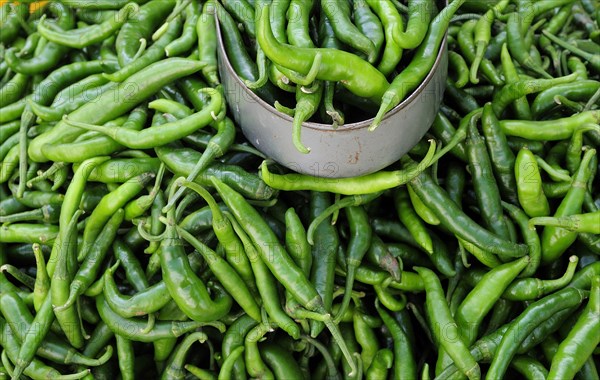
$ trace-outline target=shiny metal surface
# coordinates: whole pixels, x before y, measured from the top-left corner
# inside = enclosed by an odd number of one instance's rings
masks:
[[[384,168],[397,160],[410,150],[425,134],[433,122],[442,100],[447,72],[447,48],[445,39],[432,71],[415,91],[401,103],[387,114],[375,131],[369,132],[368,128],[372,119],[344,125],[334,130],[330,125],[307,122],[303,124],[302,142],[312,150],[307,154],[299,153],[292,143],[292,118],[280,112],[253,93],[236,74],[228,59],[224,49],[218,22],[217,23],[219,45],[218,49],[219,71],[231,114],[249,141],[267,156],[296,172],[322,177],[337,178],[357,176],[374,172]]]

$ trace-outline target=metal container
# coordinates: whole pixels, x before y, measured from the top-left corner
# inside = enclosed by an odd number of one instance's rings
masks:
[[[241,128],[248,141],[266,155],[282,165],[297,172],[320,177],[339,178],[365,175],[382,169],[396,161],[411,149],[425,134],[432,124],[442,101],[447,73],[447,46],[445,38],[432,70],[421,84],[402,102],[388,113],[375,131],[367,131],[373,119],[347,124],[333,130],[332,125],[304,122],[302,132],[302,142],[312,150],[306,154],[300,153],[292,143],[292,126],[293,118],[278,111],[251,91],[238,76],[231,65],[225,52],[218,22],[217,23],[219,71],[229,107],[235,121]]]

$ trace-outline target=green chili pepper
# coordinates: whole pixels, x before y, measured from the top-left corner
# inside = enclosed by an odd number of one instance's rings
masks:
[[[474,60],[478,59],[477,54],[477,48],[475,44],[474,35],[478,22],[477,20],[469,20],[462,25],[457,36],[457,41],[462,54],[465,58],[472,66],[478,63]],[[496,86],[500,86],[503,84],[503,80],[497,71],[493,62],[488,59],[484,56],[479,64],[479,68],[489,82]],[[472,83],[476,84],[480,82],[477,81]]]
[[[192,270],[183,249],[176,227],[174,215],[175,210],[171,209],[167,214],[165,237],[162,241],[159,253],[163,278],[173,299],[185,314],[195,321],[210,321],[217,320],[228,312],[231,306],[231,297],[221,289],[217,289],[214,302],[210,297],[205,285]],[[186,273],[185,277],[180,275]]]
[[[152,342],[159,339],[170,338],[175,338],[188,332],[207,325],[215,327],[221,331],[225,329],[224,325],[220,322],[182,321],[157,321],[152,329],[144,333],[140,333],[146,329],[147,325],[146,321],[132,318],[129,319],[123,318],[110,309],[103,296],[100,295],[96,297],[96,303],[98,311],[102,319],[112,331],[134,341],[147,342]]]
[[[380,1],[370,0],[366,0],[368,4],[381,21],[383,25],[385,39],[383,52],[378,64],[377,69],[386,76],[393,72],[400,61],[403,53],[401,38],[397,38],[396,34],[398,30],[403,30],[403,20],[399,13],[393,5],[391,1],[385,0]],[[418,9],[422,16],[428,13],[426,10]],[[428,20],[421,20],[425,26]],[[423,8],[422,4],[416,8]]]
[[[497,267],[488,272],[476,283],[474,288],[460,305],[455,316],[458,325],[465,337],[466,343],[469,345],[475,341],[479,325],[486,313],[490,311],[495,302],[504,294],[511,283],[529,263],[529,258],[525,257]],[[491,301],[484,306],[477,304],[481,299],[489,300]]]
[[[504,375],[510,361],[523,341],[536,327],[559,311],[564,310],[570,307],[580,304],[586,296],[582,291],[578,290],[573,291],[574,288],[565,288],[529,305],[522,314],[513,321],[507,331],[504,333],[492,360],[490,367],[486,376],[493,378]]]
[[[66,31],[45,22],[45,19],[40,20],[37,27],[38,32],[46,39],[57,44],[73,48],[80,49],[100,42],[107,38],[117,31],[127,20],[131,15],[135,15],[139,10],[139,6],[134,3],[128,3],[113,17],[99,24],[73,30]]]
[[[186,231],[182,229],[178,229],[178,233],[195,248],[199,252],[200,252],[208,263],[211,270],[223,285],[223,286],[232,296],[244,310],[256,320],[260,321],[260,311],[252,295],[244,283],[235,270],[209,248],[196,239]]]
[[[350,232],[350,236],[345,260],[346,266],[346,276],[345,291],[341,306],[336,317],[336,322],[339,316],[343,315],[350,302],[351,298],[352,290],[356,268],[361,264],[362,259],[367,252],[371,244],[372,229],[370,227],[367,214],[363,207],[359,206],[352,206],[345,209],[347,219],[349,224]]]
[[[412,207],[407,189],[399,188],[394,197],[396,209],[399,218],[403,225],[408,229],[415,240],[429,255],[433,255],[433,242],[424,225]]]
[[[299,174],[293,174],[279,175],[269,172],[267,162],[263,161],[261,168],[261,178],[270,186],[282,190],[308,190],[327,191],[347,195],[356,195],[373,193],[401,185],[406,183],[416,176],[428,166],[434,162],[434,158],[435,142],[432,141],[428,153],[419,165],[409,165],[405,169],[396,171],[382,171],[375,173],[356,177],[332,179],[320,178]]]
[[[508,230],[506,225],[502,216],[503,212],[500,202],[499,190],[496,182],[495,182],[490,158],[487,151],[484,139],[479,133],[475,124],[476,120],[474,117],[469,124],[469,136],[467,140],[467,149],[469,160],[469,167],[482,219],[490,231],[503,238],[508,239]]]
[[[593,148],[585,152],[585,154],[577,171],[574,175],[571,187],[561,202],[554,215],[556,217],[561,217],[576,214],[580,212],[585,194],[586,185],[589,180],[591,173],[589,165],[592,158],[596,152]],[[548,226],[544,230],[541,237],[542,247],[542,263],[548,263],[553,261],[558,257],[573,243],[577,236],[577,232],[572,232],[564,228]]]
[[[222,97],[219,91],[210,89],[204,90],[211,95],[211,103],[201,111],[181,120],[160,125],[138,131],[105,125],[103,126],[79,122],[72,120],[68,117],[63,118],[63,122],[70,127],[76,127],[99,132],[107,135],[117,142],[132,149],[146,149],[151,148],[157,145],[163,145],[178,139],[197,130],[207,125],[215,119],[217,114],[221,107],[222,101]]]
[[[594,110],[592,111],[585,111],[572,116],[554,120],[534,121],[508,120],[500,120],[500,126],[503,132],[508,136],[517,136],[532,140],[543,141],[552,141],[563,140],[571,137],[575,130],[582,124],[597,124],[600,119],[600,111]]]
[[[450,313],[450,311],[444,297],[441,285],[437,276],[429,269],[421,267],[415,267],[416,272],[423,278],[426,290],[426,305],[427,313],[433,326],[436,327],[433,331],[436,336],[437,341],[446,351],[455,362],[463,374],[470,378],[476,379],[480,378],[480,370],[479,366],[469,351],[462,338],[454,340],[447,339],[448,334],[452,334],[452,336],[460,336],[457,330],[457,325]],[[444,329],[441,332],[439,328]]]
[[[353,19],[356,26],[363,34],[369,38],[375,47],[378,57],[385,40],[384,32],[381,20],[374,14],[366,0],[361,0],[353,2]],[[320,28],[327,27],[333,31],[329,20],[326,15],[322,15],[319,20],[319,24]],[[322,47],[334,47],[332,46],[325,46],[329,44],[320,42],[319,45]],[[337,39],[334,35],[329,38]]]
[[[461,0],[455,0],[446,7],[433,19],[423,42],[417,50],[410,64],[398,75],[394,79],[391,85],[383,90],[385,91],[382,97],[374,100],[381,103],[379,110],[373,122],[371,123],[370,130],[374,130],[379,125],[385,114],[405,99],[408,94],[421,82],[430,71],[434,63],[451,17],[465,1]]]
[[[305,80],[296,81],[299,78],[291,78],[298,83],[308,85],[315,79],[327,81],[341,81],[344,87],[357,95],[379,101],[388,84],[387,80],[378,70],[355,55],[346,52],[325,48],[293,48],[289,45],[280,43],[274,38],[269,21],[269,7],[264,7],[260,14],[260,21],[257,25],[257,39],[262,49],[270,60],[281,66],[305,76]],[[348,63],[341,69],[337,63],[341,61]]]
[[[499,91],[495,94],[492,104],[495,113],[499,116],[502,114],[507,105],[514,101],[527,95],[545,90],[557,85],[574,82],[577,78],[577,75],[573,73],[569,75],[551,79],[520,80],[515,82],[509,82]]]
[[[171,355],[165,366],[166,366],[162,373],[162,379],[185,379],[185,373],[184,368],[186,355],[190,349],[192,344],[198,341],[202,343],[206,341],[209,337],[203,332],[194,332],[186,336],[176,349],[174,353]]]
[[[394,38],[401,47],[405,49],[413,49],[419,47],[425,38],[430,22],[434,15],[437,9],[435,2],[427,0],[413,0],[408,2],[408,20],[406,30],[397,32],[393,35]]]
[[[197,35],[201,37],[198,39],[199,49],[199,60],[207,65],[202,70],[204,78],[213,86],[217,86],[220,82],[217,70],[218,69],[217,54],[217,44],[216,21],[214,15],[216,11],[216,8],[213,1],[207,1],[202,8],[202,13],[200,17],[198,17],[196,28]]]
[[[132,17],[130,17],[120,29],[115,42],[115,47],[120,66],[124,67],[134,60],[140,49],[141,41],[145,41],[150,39],[153,33],[165,19],[167,14],[174,8],[176,2],[172,0],[165,1],[153,0],[141,6],[138,12]]]
[[[532,152],[528,149],[524,148],[519,151],[515,163],[515,176],[517,180],[517,191],[520,205],[530,217],[543,216],[549,215],[550,211],[550,206],[543,192],[542,185],[542,181],[538,164]]]
[[[350,5],[343,1],[336,1],[324,0],[320,2],[322,11],[329,19],[337,37],[341,41],[347,44],[367,56],[367,60],[372,63],[376,60],[377,52],[372,41],[367,38],[351,21],[351,10]],[[260,33],[257,29],[257,37]]]
[[[285,350],[280,346],[273,342],[267,342],[259,345],[260,354],[266,364],[271,370],[276,378],[282,378],[299,380],[304,378],[300,367],[296,359],[292,356],[291,352]]]
[[[157,311],[163,308],[171,300],[165,283],[161,281],[151,286],[146,288],[131,296],[125,296],[120,293],[113,277],[113,273],[116,268],[112,267],[105,272],[103,276],[104,282],[104,286],[103,291],[105,299],[109,306],[118,314],[122,317],[127,318],[149,314]]]
[[[124,219],[124,209],[118,209],[110,218],[97,236],[96,240],[89,250],[89,252],[85,257],[73,279],[70,285],[70,292],[67,300],[63,305],[55,304],[54,311],[62,310],[72,306],[79,296],[83,294],[97,277],[101,265],[110,247],[112,242],[116,236],[118,228]]]
[[[91,214],[84,230],[83,237],[82,247],[78,255],[78,260],[83,260],[87,255],[89,250],[92,246],[101,230],[110,217],[120,208],[124,206],[128,201],[144,189],[145,184],[154,177],[154,174],[148,173],[144,173],[132,180],[121,185],[114,191],[104,196]]]
[[[198,36],[196,27],[198,19],[199,19],[201,10],[200,5],[194,2],[190,2],[185,9],[185,22],[183,26],[183,30],[181,36],[180,36],[165,46],[165,53],[167,57],[176,56],[186,52],[191,49],[194,45],[198,43]],[[204,38],[208,36],[203,36]]]

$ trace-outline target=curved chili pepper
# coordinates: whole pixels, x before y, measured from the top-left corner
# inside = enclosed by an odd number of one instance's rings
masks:
[[[562,140],[570,138],[576,129],[583,124],[597,124],[600,120],[600,111],[595,110],[591,111],[585,111],[575,115],[568,117],[552,120],[537,121],[503,120],[500,121],[500,126],[505,135],[522,137],[530,140],[545,141],[553,141]]]
[[[522,314],[513,321],[501,340],[495,353],[489,369],[486,376],[490,378],[495,378],[504,374],[510,361],[525,338],[541,323],[558,312],[581,303],[586,296],[583,291],[573,288],[565,288],[529,305]]]
[[[245,337],[244,343],[245,351],[245,361],[248,374],[254,377],[266,379],[274,379],[274,376],[272,372],[266,365],[260,355],[257,343],[263,339],[264,335],[270,331],[270,325],[267,323],[261,323],[250,330]]]
[[[260,321],[260,310],[248,288],[241,278],[229,264],[208,247],[201,243],[186,231],[182,229],[177,229],[178,233],[187,241],[199,252],[200,252],[208,263],[211,270],[223,285],[223,286],[246,312],[256,320]]]
[[[101,318],[113,332],[124,336],[133,341],[150,342],[166,338],[176,338],[188,332],[207,325],[213,326],[222,331],[226,328],[221,322],[181,321],[157,321],[152,329],[144,333],[140,333],[146,329],[147,325],[147,321],[131,318],[129,319],[123,318],[110,309],[103,296],[100,295],[96,297],[96,305]]]
[[[474,20],[469,20],[462,25],[457,36],[457,42],[461,51],[467,62],[473,65],[475,62],[477,52],[474,38],[474,34],[478,21]],[[479,64],[479,68],[489,82],[496,86],[500,86],[503,84],[503,80],[496,70],[494,63],[484,56]],[[480,83],[477,80],[474,84]]]
[[[368,62],[372,63],[376,60],[377,52],[372,41],[365,36],[351,21],[351,9],[349,4],[344,1],[330,0],[321,0],[320,3],[322,11],[329,19],[337,37],[341,41],[366,55]],[[261,33],[257,30],[257,36]],[[260,16],[264,17],[264,14]]]
[[[202,343],[209,339],[206,333],[200,331],[191,333],[185,337],[175,350],[168,360],[162,373],[161,379],[176,379],[180,380],[185,378],[185,373],[184,368],[186,356],[193,343],[198,342]]]
[[[491,310],[494,303],[506,293],[506,289],[510,287],[512,281],[525,269],[529,262],[529,258],[525,257],[497,267],[488,272],[476,283],[474,288],[460,305],[455,316],[458,325],[465,337],[466,343],[469,345],[475,341],[479,326],[485,314]],[[479,299],[494,299],[490,303],[486,302],[486,306],[476,305]]]
[[[261,168],[261,178],[270,186],[277,189],[289,191],[294,190],[306,190],[327,191],[347,195],[357,195],[374,193],[401,185],[406,183],[416,176],[428,166],[434,162],[434,158],[435,142],[432,141],[428,153],[419,165],[408,165],[404,170],[392,171],[388,172],[384,171],[357,177],[343,178],[339,178],[330,180],[321,178],[317,179],[311,176],[299,174],[293,174],[279,175],[269,172],[267,162],[263,161]]]
[[[453,81],[454,86],[459,89],[464,87],[469,81],[469,69],[463,57],[459,53],[452,51],[448,51],[448,62],[451,70],[455,73],[456,77]]]
[[[378,102],[389,84],[383,75],[371,65],[353,54],[326,48],[293,48],[289,45],[280,43],[274,38],[269,21],[269,7],[264,7],[260,15],[260,21],[257,25],[257,40],[269,59],[281,66],[294,71],[306,77],[305,84],[310,84],[314,79],[341,82],[343,86],[355,94]],[[337,63],[341,61],[348,63],[341,68]]]
[[[217,291],[214,302],[210,297],[205,285],[192,270],[186,256],[177,231],[174,216],[175,209],[171,209],[167,214],[167,225],[165,238],[161,241],[160,259],[163,278],[172,297],[184,313],[196,321],[215,321],[227,313],[231,306],[231,297],[223,291]]]
[[[394,33],[393,37],[400,46],[404,49],[413,49],[419,46],[424,40],[431,20],[434,16],[437,9],[435,2],[430,0],[412,0],[408,2],[408,20],[406,30]]]
[[[106,271],[103,276],[104,284],[103,292],[107,303],[114,311],[122,317],[127,318],[149,314],[157,311],[163,308],[171,299],[165,283],[161,281],[151,286],[146,288],[131,296],[125,296],[120,293],[113,277],[113,273],[116,268],[114,266]]]
[[[549,79],[520,80],[512,83],[508,82],[502,89],[495,94],[492,102],[492,106],[496,115],[500,117],[508,104],[527,95],[545,90],[554,86],[566,83],[570,83],[574,81],[579,77],[574,73],[567,76]]]
[[[304,378],[303,374],[298,362],[294,357],[291,352],[285,350],[280,346],[273,342],[265,342],[259,346],[260,354],[266,364],[270,369],[275,377],[276,378],[282,378],[299,380]]]
[[[127,20],[118,32],[115,42],[115,47],[120,66],[124,67],[134,60],[140,49],[141,40],[149,40],[154,32],[166,18],[165,16],[174,8],[176,3],[174,0],[162,1],[153,0],[148,2],[140,7],[138,12]]]
[[[585,192],[586,185],[589,180],[591,175],[590,162],[596,153],[595,149],[589,149],[585,154],[577,171],[573,176],[571,187],[561,202],[554,215],[556,217],[566,216],[579,213],[582,205]],[[541,237],[542,247],[542,263],[548,263],[555,260],[573,243],[577,236],[577,232],[572,232],[564,228],[548,226],[544,230]]]
[[[380,99],[373,99],[381,104],[378,112],[370,126],[370,130],[374,130],[379,125],[385,114],[405,99],[408,94],[419,84],[431,70],[436,59],[440,47],[451,17],[460,7],[464,2],[464,0],[455,0],[446,7],[433,19],[424,41],[417,50],[412,60],[406,68],[398,75],[394,79],[392,83],[389,87],[384,89],[385,92]]]
[[[38,32],[45,38],[50,41],[60,45],[78,49],[82,49],[87,46],[95,44],[104,40],[120,29],[123,24],[127,21],[129,17],[139,12],[139,6],[134,3],[128,3],[113,17],[100,24],[96,24],[83,28],[73,29],[66,31],[58,27],[46,23],[44,19],[40,20],[37,27]]]
[[[71,120],[70,117],[64,117],[62,122],[71,127],[76,127],[99,132],[107,135],[117,142],[132,149],[146,149],[151,148],[157,145],[163,145],[176,140],[201,128],[207,125],[214,120],[221,107],[222,101],[222,94],[217,90],[208,89],[204,90],[211,95],[211,101],[209,105],[200,111],[190,116],[178,121],[167,123],[138,131],[105,125],[103,126],[90,124]]]
[[[400,40],[396,38],[396,32],[403,29],[403,20],[399,13],[389,0],[366,0],[373,11],[379,18],[383,25],[385,38],[383,52],[378,64],[377,69],[386,76],[393,72],[400,61],[402,57],[403,51]],[[427,25],[427,20],[421,20],[422,25]],[[428,12],[418,9],[423,15]]]
[[[167,57],[177,56],[186,52],[191,49],[194,45],[198,43],[197,24],[201,11],[200,5],[194,2],[190,2],[185,9],[185,20],[182,33],[179,37],[175,39],[165,46],[165,53]],[[203,35],[203,37],[208,39],[209,35]],[[213,22],[214,18],[212,18]]]

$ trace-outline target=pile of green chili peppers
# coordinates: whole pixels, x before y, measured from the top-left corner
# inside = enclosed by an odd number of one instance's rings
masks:
[[[597,149],[600,144],[600,4],[595,0],[452,1],[445,7],[430,1],[230,0],[66,1],[50,1],[30,14],[27,2],[5,2],[0,9],[0,379],[123,379],[146,378],[179,379],[418,379],[597,379],[600,341],[600,198]],[[236,72],[261,96],[285,111],[285,92],[295,94],[295,114],[306,120],[319,109],[332,123],[343,124],[342,104],[385,110],[412,91],[392,78],[426,75],[444,37],[448,40],[450,68],[443,103],[429,134],[406,155],[385,170],[362,177],[331,179],[286,172],[249,144],[227,114],[227,100],[220,85],[217,56],[217,22]]]

